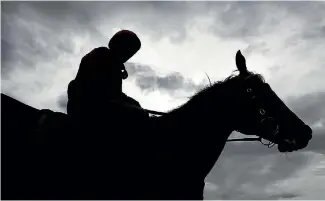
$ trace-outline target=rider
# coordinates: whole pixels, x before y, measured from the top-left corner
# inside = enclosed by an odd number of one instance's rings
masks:
[[[128,77],[127,71],[125,69],[124,63],[134,55],[141,48],[141,42],[135,33],[127,30],[123,30],[118,32],[113,36],[108,45],[109,48],[105,47],[94,48],[90,53],[86,54],[82,59],[75,79],[70,82],[68,88],[68,100],[67,111],[68,115],[78,119],[92,115],[110,104],[124,104],[141,108],[140,104],[135,100],[133,98],[129,97],[122,92],[122,80]]]
[[[142,145],[145,141],[145,137],[139,133],[133,132],[143,130],[145,121],[149,119],[149,114],[143,110],[137,101],[122,92],[122,80],[127,78],[127,73],[125,69],[124,63],[134,55],[141,48],[141,42],[135,33],[127,30],[122,30],[115,34],[110,41],[108,47],[99,47],[94,49],[82,58],[76,77],[69,83],[68,90],[68,101],[67,110],[68,116],[77,127],[73,132],[74,142],[83,142],[81,143],[74,143],[73,146],[79,146],[78,151],[81,158],[77,161],[88,161],[80,166],[89,172],[83,175],[80,182],[75,182],[78,186],[80,193],[88,192],[89,198],[94,199],[91,195],[100,197],[105,195],[113,198],[121,193],[122,188],[120,186],[124,182],[121,178],[121,173],[125,177],[134,177],[134,174],[128,176],[129,172],[129,163],[139,163],[140,157],[145,151]],[[76,175],[75,179],[80,179]]]

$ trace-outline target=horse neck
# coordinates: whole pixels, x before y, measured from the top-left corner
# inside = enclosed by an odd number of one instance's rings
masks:
[[[167,144],[169,144],[168,148],[175,151],[172,153],[177,156],[178,160],[183,159],[177,163],[181,168],[185,175],[189,175],[193,178],[204,180],[211,170],[219,157],[225,145],[227,140],[233,129],[230,121],[228,109],[231,109],[231,105],[225,93],[221,90],[211,89],[201,91],[186,103],[180,107],[164,115],[157,121],[160,126],[157,130],[168,138]],[[219,95],[213,97],[211,96],[215,93]]]
[[[204,132],[208,137],[210,133],[211,134],[222,138],[227,139],[233,130],[231,123],[231,118],[228,111],[231,111],[231,105],[228,97],[221,86],[214,86],[203,90],[195,95],[186,103],[180,107],[168,113],[165,117],[170,120],[170,124],[174,125],[174,129],[178,130],[183,133],[196,132],[201,136]]]

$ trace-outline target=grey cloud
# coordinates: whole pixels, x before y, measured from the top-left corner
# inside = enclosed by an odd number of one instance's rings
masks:
[[[157,83],[158,87],[166,88],[168,90],[172,89],[176,89],[182,86],[184,82],[184,80],[183,76],[179,73],[173,73],[165,77],[158,77],[157,79]]]
[[[282,194],[277,194],[271,195],[270,194],[269,199],[292,199],[299,197],[299,196],[298,194],[290,193],[280,193]]]
[[[301,118],[305,121],[310,124],[316,123],[318,121],[322,119],[325,119],[325,92],[319,92],[317,93],[307,94],[300,97],[299,98],[291,97],[288,98],[288,106]]]
[[[319,153],[325,154],[325,129],[324,127],[322,128],[314,128],[313,131],[313,137],[308,145],[304,150],[309,151],[311,151]]]
[[[136,83],[135,84],[143,91],[153,92],[155,89],[156,81],[156,77],[152,76],[143,76],[141,75],[136,78],[134,79],[136,79]]]
[[[6,16],[13,18],[12,14],[18,14],[17,17],[19,18],[23,17],[30,22],[38,23],[43,25],[44,27],[53,29],[56,33],[61,32],[69,31],[73,30],[82,32],[80,34],[90,31],[94,33],[96,30],[92,23],[96,20],[96,15],[92,15],[92,13],[89,13],[88,7],[90,6],[90,2],[18,2],[12,1],[14,2],[3,2],[2,7],[2,13]]]
[[[324,2],[319,2],[2,2],[2,41],[4,45],[2,49],[4,57],[4,66],[8,69],[7,61],[11,59],[8,54],[15,55],[15,59],[32,66],[35,64],[35,59],[56,59],[59,52],[67,52],[71,53],[74,49],[68,33],[74,33],[80,35],[88,35],[93,39],[107,42],[106,34],[100,32],[97,27],[107,23],[108,27],[131,25],[143,30],[151,36],[154,41],[166,37],[175,42],[181,42],[187,38],[186,28],[197,17],[210,15],[215,17],[215,22],[210,29],[213,33],[224,38],[234,38],[249,39],[250,46],[247,52],[257,49],[267,52],[269,47],[252,40],[252,36],[259,36],[263,34],[276,31],[273,27],[289,17],[294,16],[303,22],[305,28],[296,33],[309,40],[324,36],[324,24],[318,23],[324,16]],[[20,52],[31,52],[24,57],[18,56]],[[37,26],[43,28],[35,31],[31,26]],[[46,47],[42,45],[44,41],[49,44]],[[23,22],[27,24],[15,25]],[[275,14],[270,16],[269,13]]]
[[[82,17],[84,13],[81,8],[70,3],[60,2],[2,2],[2,16],[1,20],[2,36],[1,40],[2,44],[2,68],[6,69],[5,76],[12,69],[17,68],[17,66],[27,69],[34,69],[37,63],[46,62],[53,62],[57,61],[59,56],[65,53],[73,55],[76,54],[75,49],[75,45],[72,39],[72,35],[89,35],[99,40],[104,38],[91,23],[87,24],[91,21],[86,17]],[[69,12],[72,8],[76,12]],[[66,16],[60,12],[66,13]]]
[[[265,9],[262,8],[268,5],[258,2],[238,2],[225,4],[223,6],[224,10],[225,8],[224,12],[217,12],[214,25],[210,28],[214,33],[223,37],[230,38],[245,38],[251,36],[255,36],[261,33],[259,29],[258,29],[263,22],[266,15]],[[210,3],[210,6],[214,7],[218,5],[213,3]]]
[[[200,84],[196,84],[193,80],[185,78],[183,75],[177,72],[172,73],[162,76],[157,74],[151,66],[138,64],[128,62],[125,65],[129,75],[129,79],[134,80],[136,86],[140,88],[144,93],[152,92],[158,90],[161,92],[166,93],[177,98],[178,93],[182,92],[183,93],[189,95],[193,94],[207,85],[200,82]],[[58,96],[57,102],[58,108],[63,111],[66,111],[66,106],[67,98],[66,94]]]
[[[128,62],[125,64],[126,70],[127,70],[129,75],[131,76],[135,76],[143,74],[154,75],[157,73],[153,70],[153,68],[147,65],[142,65],[134,63]]]
[[[126,68],[132,78],[133,77],[135,79],[135,83],[142,91],[147,92],[151,92],[155,90],[159,90],[163,92],[169,93],[170,95],[174,95],[178,92],[182,91],[189,94],[196,92],[201,89],[205,87],[204,83],[196,84],[193,80],[186,78],[181,74],[177,72],[170,73],[166,75],[162,76],[157,74],[150,66],[137,64],[133,63],[127,63]]]
[[[298,30],[297,34],[307,38],[315,38],[324,37],[324,24],[318,23],[322,21],[325,15],[323,11],[325,7],[324,2],[240,2],[222,3],[210,2],[206,4],[211,8],[209,9],[219,6],[223,8],[217,12],[214,25],[210,28],[212,32],[225,38],[236,38],[247,39],[276,31],[275,27],[293,16],[300,20],[304,27],[305,28]]]
[[[99,33],[96,27],[105,23],[111,26],[122,26],[129,22],[150,34],[153,40],[158,40],[165,37],[169,38],[174,42],[180,42],[187,38],[186,26],[191,25],[195,17],[211,15],[215,17],[216,23],[210,29],[216,34],[225,38],[234,37],[238,37],[242,38],[255,36],[262,32],[274,31],[266,28],[279,23],[283,19],[274,17],[272,20],[265,22],[265,18],[269,12],[283,10],[291,13],[305,7],[304,13],[313,16],[320,15],[316,10],[321,11],[321,3],[319,7],[317,2],[309,2],[303,5],[299,2],[291,3],[275,2],[170,2],[3,2],[2,6],[3,14],[10,15],[14,13],[24,17],[26,20],[39,23],[48,28],[51,27],[56,33],[61,32],[76,31],[80,34],[88,32],[94,37],[104,38],[103,34]],[[314,20],[321,19],[322,15],[317,17],[305,19],[307,20]],[[306,16],[296,15],[302,19]],[[305,10],[313,9],[307,13]],[[315,28],[310,30],[317,30],[317,25]]]
[[[58,108],[59,108],[61,112],[66,113],[67,105],[67,103],[68,99],[67,94],[63,94],[59,96],[57,100]]]
[[[310,4],[307,2],[299,2],[291,3],[287,2],[286,7],[287,8],[289,13],[295,15],[304,25],[304,31],[300,34],[306,39],[324,39],[325,35],[325,29],[324,31],[325,21],[324,22],[325,13],[321,11],[325,10],[325,3],[323,2],[314,2]]]
[[[128,21],[137,26],[148,31],[152,35],[154,40],[161,39],[159,38],[169,36],[174,40],[184,40],[186,36],[186,31],[183,22],[187,20],[188,16],[194,13],[187,13],[188,4],[181,2],[99,2],[9,2],[11,3],[4,2],[4,9],[11,13],[23,7],[31,9],[35,14],[44,17],[43,22],[47,22],[49,20],[53,21],[52,27],[68,29],[69,27],[74,29],[78,28],[81,31],[96,31],[96,26],[104,22],[101,20],[105,19],[104,23],[111,24],[108,26],[124,25]],[[172,36],[171,31],[176,33],[176,36]],[[178,21],[174,19],[176,12]],[[160,23],[156,23],[158,19]]]
[[[299,194],[284,191],[280,193],[268,192],[268,187],[278,181],[282,181],[295,176],[296,173],[307,166],[310,161],[311,153],[303,153],[305,152],[291,154],[287,157],[280,154],[271,154],[259,156],[255,155],[235,155],[229,156],[226,149],[220,157],[213,169],[206,179],[219,187],[214,191],[206,191],[205,194],[206,199],[269,199],[278,199],[292,197],[298,197]]]
[[[10,64],[9,63],[13,58],[15,50],[9,43],[4,40],[1,39],[1,71],[2,71],[1,75],[2,79],[10,72],[10,67],[9,69]]]
[[[248,46],[247,48],[243,49],[242,53],[247,57],[251,55],[252,53],[256,53],[259,52],[263,54],[265,54],[269,52],[271,50],[268,47],[266,42],[265,41],[261,42],[258,42],[252,41]]]
[[[304,38],[309,39],[321,39],[325,37],[325,25],[319,25],[317,28],[317,26],[312,29],[305,30],[307,31],[303,34]]]

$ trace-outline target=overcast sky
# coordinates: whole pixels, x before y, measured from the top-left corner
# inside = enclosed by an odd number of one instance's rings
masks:
[[[126,67],[130,75],[123,85],[124,92],[138,100],[143,107],[161,111],[170,110],[183,103],[197,91],[208,84],[207,73],[213,81],[225,78],[236,69],[234,57],[237,50],[242,50],[250,70],[263,74],[273,89],[287,104],[296,113],[313,127],[314,136],[308,147],[304,150],[286,155],[278,153],[276,148],[269,149],[255,142],[229,143],[207,179],[205,191],[205,199],[325,199],[325,53],[325,2],[155,2],[1,2],[1,91],[36,108],[47,108],[57,111],[65,112],[67,84],[75,77],[81,58],[95,47],[106,46],[113,33],[121,29],[130,29],[138,35],[142,42],[142,47],[138,53],[129,60]]]

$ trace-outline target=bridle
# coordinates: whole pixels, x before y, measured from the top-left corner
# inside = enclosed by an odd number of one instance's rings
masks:
[[[258,100],[257,94],[253,94],[254,87],[250,86],[247,84],[248,80],[256,76],[254,75],[249,75],[244,78],[244,85],[246,90],[246,94],[245,99],[246,97],[249,101],[253,102],[253,108],[257,113],[258,111],[258,117],[259,127],[263,133],[267,133],[267,137],[266,135],[265,138],[273,142],[279,131],[280,128],[278,123],[272,115],[269,115],[265,108],[262,106]],[[270,87],[267,83],[262,83],[262,87],[267,90],[271,88]],[[271,128],[266,126],[271,125]]]

